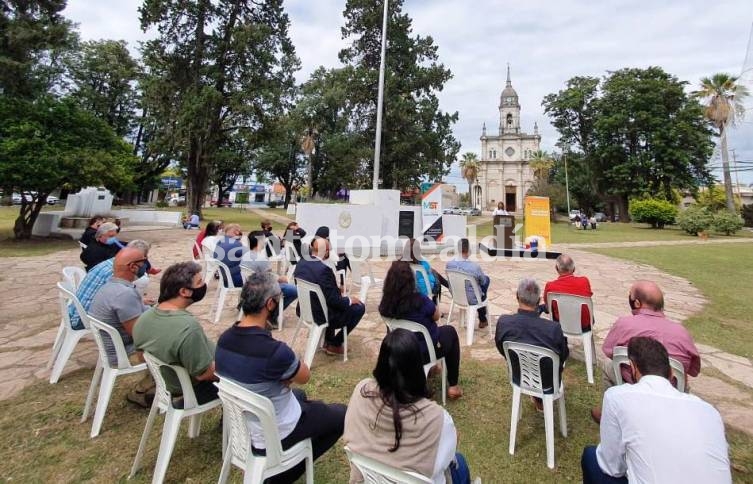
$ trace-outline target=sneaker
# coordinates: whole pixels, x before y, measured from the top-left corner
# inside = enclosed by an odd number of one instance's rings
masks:
[[[483,329],[488,327],[488,321],[486,320],[481,320],[479,323],[478,327],[479,329]]]
[[[142,408],[147,409],[151,408],[152,403],[154,399],[154,394],[134,391],[128,393],[126,400]]]
[[[324,349],[325,353],[332,356],[341,356],[344,354],[344,350],[342,346],[337,346],[329,344],[325,344]]]

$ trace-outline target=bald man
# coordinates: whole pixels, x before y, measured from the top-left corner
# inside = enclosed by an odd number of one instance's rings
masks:
[[[591,288],[589,279],[584,276],[575,276],[575,264],[572,258],[566,254],[562,254],[556,258],[555,268],[559,278],[546,283],[543,294],[543,305],[542,310],[547,313],[547,298],[549,293],[559,293],[592,298],[593,293]],[[587,307],[582,305],[581,312],[581,325],[583,332],[591,331],[591,318]],[[556,304],[552,311],[552,316],[553,320],[558,321],[559,319]]]
[[[663,312],[664,306],[664,297],[663,293],[657,284],[651,281],[642,280],[634,283],[629,290],[628,301],[632,314],[618,318],[606,337],[602,347],[604,353],[609,359],[613,358],[614,346],[627,346],[632,337],[639,336],[652,338],[660,342],[667,350],[669,356],[676,359],[682,363],[686,374],[694,377],[699,374],[701,365],[700,356],[691,336],[684,326],[665,317]],[[606,386],[611,386],[615,384],[611,364],[603,368]],[[633,383],[633,378],[628,371],[623,371],[624,382]]]
[[[121,337],[132,364],[137,364],[143,362],[143,358],[140,352],[135,352],[133,341],[133,329],[138,319],[149,307],[144,302],[134,282],[146,273],[147,267],[147,260],[145,252],[140,248],[128,246],[118,252],[114,259],[113,266],[113,277],[97,292],[92,303],[89,314],[96,319],[117,329]],[[154,384],[152,378],[147,372],[144,378],[137,383],[133,391],[127,396],[128,400],[144,408],[149,408],[154,395]],[[110,364],[117,365],[117,359],[115,347],[106,336],[104,340]]]
[[[365,312],[365,305],[356,297],[343,296],[340,292],[333,269],[324,262],[329,256],[331,246],[329,240],[317,236],[311,243],[311,257],[305,257],[295,265],[294,278],[320,285],[328,310],[328,318],[329,324],[325,332],[325,352],[330,355],[343,355],[344,331],[351,332],[359,323]],[[317,324],[324,324],[325,320],[323,311],[317,298],[311,298],[314,319]],[[336,329],[343,329],[336,333]]]

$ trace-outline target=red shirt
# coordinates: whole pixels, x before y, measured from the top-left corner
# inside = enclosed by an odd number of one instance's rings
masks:
[[[206,229],[202,229],[197,235],[195,242],[196,242],[196,245],[194,245],[193,250],[194,258],[198,258],[202,255],[197,248],[197,244],[200,249],[202,242],[206,235]]]
[[[544,290],[543,299],[546,304],[548,292],[561,293],[586,297],[591,297],[593,294],[588,277],[582,276],[576,276],[571,274],[560,275],[556,280],[554,280],[546,283]],[[583,306],[581,313],[581,326],[584,331],[590,330],[591,318],[587,307]],[[555,322],[559,320],[556,304],[552,308],[552,317]]]

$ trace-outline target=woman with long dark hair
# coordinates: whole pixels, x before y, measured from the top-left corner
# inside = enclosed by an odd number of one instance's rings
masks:
[[[436,322],[440,319],[440,312],[434,302],[425,295],[417,291],[413,272],[409,264],[403,261],[395,261],[388,271],[383,284],[383,294],[379,309],[381,316],[385,318],[409,320],[421,324],[427,328],[431,336],[438,357],[444,357],[447,367],[448,387],[447,396],[452,399],[456,399],[462,396],[462,391],[458,385],[459,373],[460,349],[458,336],[454,327],[448,325],[438,326]],[[428,355],[424,341],[416,335],[423,354],[428,362]]]
[[[351,397],[346,414],[343,438],[347,446],[354,452],[406,471],[416,472],[441,484],[447,482],[445,474],[449,474],[453,484],[469,482],[469,472],[462,455],[456,454],[457,434],[452,419],[445,409],[430,399],[418,343],[414,335],[404,329],[396,329],[388,334],[383,340],[373,376],[358,383]],[[362,474],[351,466],[350,483],[363,482]]]

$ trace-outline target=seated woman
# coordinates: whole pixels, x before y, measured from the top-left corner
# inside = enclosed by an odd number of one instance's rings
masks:
[[[317,459],[335,444],[342,434],[346,407],[341,404],[325,404],[320,401],[309,401],[303,391],[291,388],[292,384],[306,384],[310,379],[310,370],[284,342],[275,340],[267,328],[276,319],[281,291],[273,274],[269,272],[256,272],[249,276],[241,292],[240,301],[243,317],[222,334],[217,343],[215,358],[216,373],[222,378],[231,379],[247,389],[271,400],[274,407],[277,424],[283,450],[288,449],[299,442],[311,437],[313,448],[313,458]],[[260,424],[255,418],[249,420],[253,453],[264,455],[266,447]],[[304,473],[306,463],[302,462],[290,470],[266,480],[265,483],[292,483]]]
[[[105,222],[105,218],[101,216],[95,216],[89,219],[87,227],[82,234],[79,241],[83,244],[87,246],[91,244],[95,241],[95,235],[100,225]]]
[[[190,215],[187,220],[183,222],[184,229],[198,229],[200,224],[200,220],[199,216],[197,212],[195,212]]]
[[[456,399],[462,396],[462,391],[458,385],[459,375],[460,349],[458,336],[454,327],[448,325],[438,326],[436,322],[440,316],[437,306],[426,296],[416,291],[413,272],[407,262],[401,261],[395,261],[388,271],[384,281],[382,299],[378,310],[383,318],[402,319],[416,322],[426,327],[431,335],[434,344],[437,357],[444,357],[447,367],[448,389],[447,396],[452,399]],[[427,356],[424,340],[417,337],[423,354]],[[429,362],[427,357],[424,362]]]
[[[408,240],[407,248],[409,251],[409,256],[408,261],[413,264],[421,265],[427,273],[431,287],[431,297],[434,303],[436,304],[441,294],[441,286],[448,287],[448,281],[438,272],[431,267],[428,261],[423,260],[420,247],[421,241],[412,238]],[[426,296],[430,295],[425,283],[424,278],[416,275],[416,285],[419,292]]]
[[[430,399],[417,341],[413,334],[403,329],[396,329],[388,334],[382,342],[373,376],[358,383],[349,402],[345,418],[344,443],[354,452],[406,471],[416,472],[440,484],[447,482],[445,474],[449,473],[453,484],[469,482],[470,476],[464,457],[456,452],[457,434],[452,418],[446,410]],[[361,473],[351,465],[350,483],[364,482]]]

